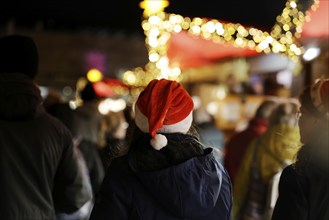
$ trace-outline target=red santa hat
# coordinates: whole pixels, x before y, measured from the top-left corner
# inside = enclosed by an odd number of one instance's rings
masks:
[[[329,118],[329,79],[322,79],[318,81],[311,87],[311,89],[310,94],[312,102],[315,108],[322,114]]]
[[[150,82],[141,94],[140,94],[136,103],[135,112],[135,121],[138,128],[145,133],[149,132],[152,138],[150,143],[154,149],[159,150],[168,144],[165,136],[157,133],[187,133],[191,126],[192,122],[193,100],[180,83],[174,81],[163,79],[158,80],[156,79]]]

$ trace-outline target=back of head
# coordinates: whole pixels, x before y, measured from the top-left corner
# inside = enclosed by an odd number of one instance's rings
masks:
[[[121,126],[126,123],[124,116],[123,111],[118,111],[120,112],[110,112],[105,116],[103,120],[106,125],[107,133],[111,138],[117,138],[115,135],[119,129],[121,129],[125,126]]]
[[[298,110],[299,107],[297,103],[292,101],[286,101],[277,105],[277,106],[273,111],[270,117],[270,125],[274,125],[283,124],[287,125],[296,126],[298,118],[297,120],[296,114]]]
[[[304,117],[304,119],[301,118],[299,123],[301,132],[301,137],[304,144],[305,144],[300,150],[297,157],[297,168],[301,171],[305,168],[313,167],[308,164],[310,161],[314,164],[319,165],[327,171],[323,173],[328,173],[329,165],[329,156],[328,152],[329,148],[329,131],[328,133],[329,125],[329,78],[319,80],[314,84],[310,86],[305,87],[299,97],[301,105],[301,117]]]
[[[0,73],[22,73],[28,76],[32,79],[36,76],[38,68],[38,51],[35,43],[32,38],[26,36],[16,35],[11,35],[0,38]]]
[[[314,123],[310,125],[306,123],[299,124],[304,128],[309,129],[309,127],[312,127],[313,132],[311,133],[315,136],[320,136],[328,138],[329,134],[328,130],[329,126],[329,79],[321,79],[314,84],[305,88],[299,97],[301,105],[301,109],[302,115],[308,116],[308,118],[312,118],[312,121],[314,121],[317,123]],[[304,134],[303,139],[307,138]],[[312,126],[313,124],[316,126]],[[328,141],[327,144],[328,146]]]
[[[157,134],[157,132],[166,133],[187,133],[192,125],[192,112],[194,105],[192,99],[182,85],[175,81],[163,79],[158,80],[156,79],[150,82],[141,94],[140,94],[136,103],[136,110],[135,121],[138,128],[145,133],[149,133],[152,137],[151,144],[154,149],[158,150],[167,145],[167,140],[163,135]]]
[[[272,99],[267,99],[262,102],[257,109],[255,114],[255,118],[263,119],[268,120],[273,110],[277,105],[278,102],[276,100]]]
[[[301,104],[309,113],[315,117],[329,119],[329,79],[321,79],[323,80],[318,80],[314,85],[310,86],[308,86],[304,89],[299,98]]]
[[[215,119],[213,117],[206,109],[202,108],[199,108],[193,111],[193,118],[195,123],[199,125],[200,124],[204,123],[211,122]]]
[[[192,113],[194,105],[193,100],[181,84],[175,81],[164,79],[153,79],[140,94],[135,105],[135,124],[138,129],[135,129],[132,141],[130,143],[129,154],[137,164],[138,169],[150,171],[162,169],[174,165],[176,165],[193,157],[203,155],[203,147],[199,141],[198,136],[192,125],[193,116]]]
[[[86,102],[86,101],[90,101],[95,100],[98,98],[92,83],[87,83],[80,93],[81,99]]]

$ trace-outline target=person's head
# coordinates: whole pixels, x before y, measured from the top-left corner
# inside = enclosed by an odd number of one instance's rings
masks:
[[[301,103],[299,121],[299,125],[301,141],[304,145],[298,152],[296,166],[300,172],[307,168],[316,166],[328,169],[329,167],[329,131],[329,79],[328,79],[318,81],[315,85],[308,86],[304,89],[299,98]]]
[[[280,125],[297,126],[298,118],[297,120],[296,113],[298,112],[299,104],[290,100],[285,100],[287,101],[281,102],[273,109],[272,113],[269,118],[270,127],[271,126]]]
[[[256,111],[254,118],[262,119],[267,120],[268,120],[273,110],[277,105],[278,102],[276,100],[272,99],[266,99],[260,104]]]
[[[107,127],[106,134],[111,138],[124,139],[126,134],[126,131],[128,126],[124,116],[123,110],[118,112],[110,112],[104,117],[104,121],[106,124],[106,129]]]
[[[38,66],[38,51],[35,43],[32,38],[26,36],[16,35],[10,35],[0,38],[0,74],[7,73],[19,73],[24,74],[28,76],[33,80],[37,74]]]
[[[86,102],[96,100],[98,98],[92,83],[90,83],[88,82],[85,86],[80,92],[80,96],[83,101]]]
[[[299,98],[301,103],[300,112],[299,124],[301,139],[302,143],[306,143],[310,140],[324,132],[328,133],[329,115],[329,79],[323,79],[318,81],[318,82],[311,86],[306,87],[301,94]]]
[[[194,110],[193,113],[193,119],[197,126],[198,125],[205,123],[214,122],[215,119],[213,115],[212,115],[204,108],[200,107],[200,108]]]
[[[158,133],[183,133],[185,134],[189,131],[192,124],[192,113],[194,105],[192,99],[182,85],[175,81],[163,79],[158,80],[156,79],[151,81],[139,96],[135,108],[135,121],[136,125],[142,132],[150,134],[152,138],[150,144],[154,149],[159,150],[168,144],[165,136]]]

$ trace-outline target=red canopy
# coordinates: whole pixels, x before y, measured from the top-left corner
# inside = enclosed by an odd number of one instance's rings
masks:
[[[261,54],[253,50],[245,48],[238,48],[229,43],[225,44],[217,44],[210,40],[206,40],[199,37],[193,37],[185,31],[176,34],[173,32],[168,45],[167,55],[171,63],[177,62],[182,70],[199,67],[212,63],[220,59],[236,57],[248,57]],[[301,41],[309,39],[328,37],[329,27],[329,19],[328,15],[329,3],[328,1],[320,1],[319,8],[315,11],[309,9],[311,16],[311,21],[304,23]]]
[[[95,91],[98,97],[113,97],[119,95],[123,95],[117,93],[118,89],[117,91],[118,88],[125,89],[128,91],[129,91],[129,87],[126,85],[121,81],[117,79],[109,78],[105,78],[101,81],[97,82],[96,81],[93,85]]]
[[[175,62],[179,62],[181,70],[198,67],[213,63],[215,61],[223,58],[238,57],[245,57],[260,54],[254,50],[247,49],[243,48],[238,48],[231,44],[217,44],[210,40],[206,40],[199,37],[194,37],[189,34],[185,31],[181,31],[180,33],[176,34],[172,34],[170,41],[169,41],[167,54],[169,59],[171,63]]]
[[[306,22],[303,26],[302,39],[315,38],[322,38],[329,37],[329,12],[328,14],[329,8],[329,1],[319,1],[319,8],[315,11],[308,9],[311,14],[311,20],[310,22]]]

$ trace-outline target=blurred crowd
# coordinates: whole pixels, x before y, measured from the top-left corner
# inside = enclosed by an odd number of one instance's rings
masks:
[[[99,220],[104,219],[181,219],[284,220],[311,220],[329,219],[329,181],[328,177],[329,145],[328,137],[329,103],[329,79],[323,79],[305,88],[298,99],[267,96],[260,104],[244,129],[235,131],[226,139],[225,133],[218,125],[214,116],[205,109],[196,107],[186,90],[179,83],[169,80],[152,80],[134,103],[120,110],[101,113],[99,107],[104,98],[97,95],[92,83],[87,83],[78,95],[82,102],[75,109],[59,94],[52,92],[43,98],[34,80],[37,73],[38,59],[37,49],[33,41],[27,37],[14,35],[0,38],[0,219],[8,220],[15,219]]]

